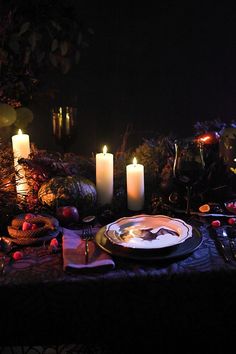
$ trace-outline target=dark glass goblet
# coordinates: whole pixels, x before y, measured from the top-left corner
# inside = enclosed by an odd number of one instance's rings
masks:
[[[189,215],[190,213],[190,205],[193,186],[197,185],[204,173],[205,166],[203,150],[203,146],[202,143],[198,144],[191,141],[184,144],[181,144],[175,141],[175,155],[173,167],[173,174],[177,181],[184,185],[186,189],[187,194],[186,199],[187,197],[186,214]]]
[[[77,135],[77,126],[78,128],[77,119],[78,119],[77,114],[77,108],[69,106],[59,106],[52,109],[52,119],[53,135],[56,142],[62,149],[64,153],[70,151],[71,145],[75,140]]]

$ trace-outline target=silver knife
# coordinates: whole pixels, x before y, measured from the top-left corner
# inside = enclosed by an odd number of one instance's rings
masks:
[[[223,235],[226,235],[229,241],[229,244],[232,255],[234,260],[236,260],[236,248],[234,238],[235,240],[236,235],[235,230],[234,230],[230,227],[227,228],[223,230]]]
[[[208,213],[194,212],[190,212],[191,215],[194,215],[204,217],[225,217],[229,218],[231,217],[236,218],[236,214],[231,214],[233,215],[229,214],[213,213]]]
[[[229,262],[230,260],[226,252],[225,246],[224,245],[219,238],[215,229],[211,227],[210,228],[210,232],[214,241],[216,248],[221,256],[222,256],[225,261],[225,262]]]

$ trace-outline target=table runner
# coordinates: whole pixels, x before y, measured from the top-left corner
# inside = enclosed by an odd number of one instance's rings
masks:
[[[23,250],[24,256],[22,260],[14,263],[6,268],[6,275],[0,277],[0,300],[2,305],[2,314],[4,321],[0,322],[0,332],[6,343],[35,343],[39,341],[54,343],[60,339],[61,343],[90,340],[99,341],[106,341],[108,337],[115,341],[119,341],[120,330],[129,333],[130,338],[137,337],[137,333],[141,333],[144,339],[146,327],[149,326],[149,336],[156,338],[158,332],[164,342],[165,336],[170,328],[176,328],[173,337],[177,340],[184,340],[186,332],[190,339],[205,339],[206,334],[214,328],[214,336],[218,333],[223,338],[233,330],[228,325],[235,322],[234,303],[236,296],[236,262],[225,263],[218,253],[205,227],[200,227],[203,235],[203,243],[194,253],[181,260],[164,262],[142,262],[119,258],[115,258],[116,268],[100,274],[95,273],[70,275],[63,272],[62,253],[51,254],[44,247],[28,247]],[[226,315],[228,321],[222,329],[221,325]]]

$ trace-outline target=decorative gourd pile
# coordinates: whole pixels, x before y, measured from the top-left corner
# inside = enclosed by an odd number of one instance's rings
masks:
[[[80,177],[74,176],[67,176],[63,177],[53,177],[48,181],[43,183],[40,188],[38,192],[38,198],[41,203],[51,208],[57,207],[65,205],[73,205],[77,207],[81,212],[85,212],[95,208],[97,197],[96,187],[93,182],[88,179]]]

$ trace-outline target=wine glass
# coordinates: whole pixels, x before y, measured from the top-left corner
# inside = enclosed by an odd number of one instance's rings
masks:
[[[187,194],[186,199],[187,197],[186,214],[189,215],[190,213],[190,204],[192,192],[193,187],[198,183],[203,175],[205,167],[205,164],[203,150],[203,143],[196,143],[191,141],[181,144],[176,141],[175,144],[175,154],[173,168],[173,175],[179,182],[185,186]]]
[[[61,146],[64,153],[68,152],[77,135],[77,108],[69,106],[57,106],[52,109],[52,119],[53,135],[57,144]]]

